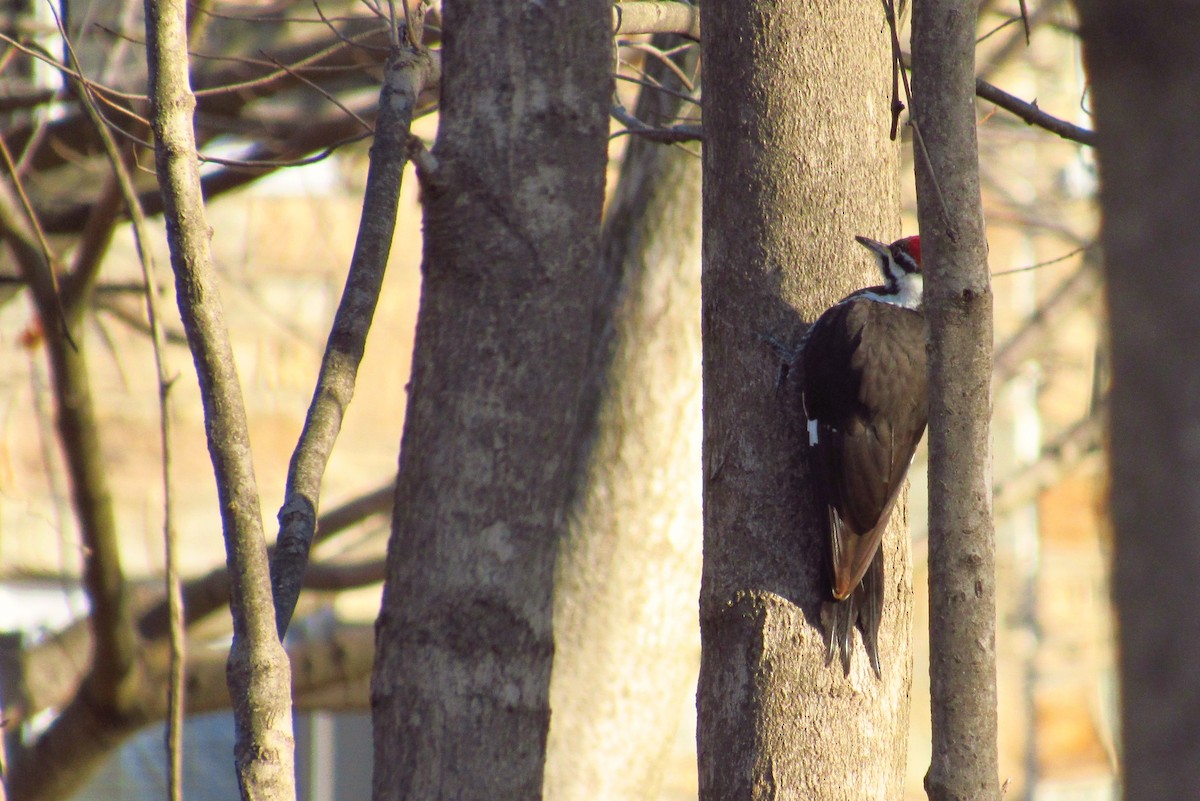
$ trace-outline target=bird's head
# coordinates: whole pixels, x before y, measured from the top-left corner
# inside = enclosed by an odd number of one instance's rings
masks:
[[[873,253],[884,279],[884,294],[888,296],[888,301],[907,308],[919,309],[922,301],[923,282],[921,268],[921,253],[919,236],[914,235],[896,240],[889,245],[863,236],[856,236],[856,240]]]

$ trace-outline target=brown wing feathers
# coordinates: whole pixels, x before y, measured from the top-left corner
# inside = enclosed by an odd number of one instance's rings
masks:
[[[916,370],[923,376],[925,368],[923,320],[917,312],[863,298],[849,299],[828,311],[814,327],[805,350],[805,408],[810,420],[816,421],[816,454],[829,511],[835,598],[846,598],[862,580],[875,554],[926,421],[925,381],[911,381]]]

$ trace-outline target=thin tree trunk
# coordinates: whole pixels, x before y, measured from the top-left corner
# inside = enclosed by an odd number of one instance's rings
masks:
[[[687,150],[633,139],[629,145],[609,209],[601,247],[601,277],[591,372],[581,420],[596,427],[583,456],[571,531],[560,552],[555,593],[555,659],[551,685],[552,715],[544,793],[554,801],[656,798],[664,775],[662,762],[677,733],[685,703],[694,691],[698,638],[694,618],[700,566],[700,158]],[[636,113],[639,119],[668,120],[696,108],[664,92],[644,88]],[[647,60],[647,73],[674,91],[687,91],[660,62]],[[657,37],[654,42],[666,49],[683,44],[675,37]],[[695,71],[697,47],[680,64],[687,72]]]
[[[185,3],[180,0],[145,0],[149,79],[157,170],[162,195],[178,303],[199,379],[210,455],[216,478],[229,573],[233,635],[227,672],[236,730],[234,755],[242,798],[284,801],[295,798],[294,739],[292,730],[290,665],[276,633],[267,552],[250,449],[244,405],[211,258],[193,126],[194,97],[189,80]]]
[[[1118,615],[1124,798],[1129,800],[1200,798],[1200,740],[1197,736],[1200,651],[1200,503],[1196,502],[1200,478],[1200,314],[1200,283],[1195,272],[1200,236],[1195,217],[1200,204],[1200,83],[1200,9],[1189,3],[1126,4],[1104,0],[1077,0],[1097,131],[1112,364],[1110,419],[1110,506],[1114,529],[1114,592]]]
[[[992,362],[992,300],[979,185],[974,96],[975,6],[954,0],[920,0],[913,13],[914,116],[918,207],[926,281],[925,306],[930,333],[929,511],[929,570],[932,755],[925,787],[932,801],[998,799],[995,639],[995,581],[990,433]]]
[[[609,6],[601,0],[459,0],[445,3],[441,125],[434,153],[438,167],[424,179],[426,249],[410,400],[403,444],[372,688],[375,735],[374,798],[534,800],[541,795],[549,710],[554,569],[574,463],[577,409],[587,364],[596,281],[596,248],[603,202],[611,49]]]
[[[885,538],[885,605],[879,640],[884,675],[877,681],[859,643],[849,676],[827,661],[819,608],[831,597],[826,532],[803,458],[804,430],[798,400],[775,389],[778,363],[760,337],[774,335],[798,339],[803,327],[846,293],[880,281],[855,234],[887,240],[899,235],[898,147],[890,139],[891,48],[881,6],[849,0],[819,4],[730,0],[702,5],[705,87],[703,336],[704,342],[704,562],[701,596],[702,661],[698,693],[700,796],[707,801],[759,798],[834,799],[898,798],[902,791],[911,671],[911,568],[903,525],[893,525]]]

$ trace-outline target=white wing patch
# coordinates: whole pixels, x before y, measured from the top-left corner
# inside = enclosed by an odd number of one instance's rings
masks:
[[[809,445],[814,446],[818,444],[819,438],[819,422],[814,419],[810,419],[807,424],[808,432]]]

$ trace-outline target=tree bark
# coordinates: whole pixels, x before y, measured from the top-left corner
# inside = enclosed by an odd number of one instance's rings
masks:
[[[1194,45],[1200,35],[1200,10],[1192,3],[1172,2],[1131,5],[1105,0],[1077,0],[1096,124],[1112,365],[1110,412],[1110,509],[1114,528],[1113,581],[1118,618],[1124,797],[1129,800],[1200,797],[1200,739],[1196,735],[1200,686],[1196,681],[1200,642],[1195,635],[1200,618],[1200,507],[1195,494],[1200,481],[1200,367],[1195,346],[1200,340],[1200,287],[1194,270],[1200,235],[1194,220],[1200,199],[1200,54]]]
[[[374,798],[523,799],[540,798],[548,723],[554,569],[574,462],[577,410],[588,354],[596,280],[596,249],[603,199],[611,52],[609,6],[601,0],[460,0],[445,3],[441,118],[433,171],[424,181],[426,246],[411,391],[403,443],[372,687],[375,736]]]
[[[208,228],[201,190],[193,123],[195,100],[189,81],[185,3],[180,0],[145,0],[149,81],[156,160],[178,302],[200,384],[209,450],[216,478],[229,573],[233,637],[227,669],[236,733],[234,756],[242,798],[280,801],[295,798],[294,741],[292,729],[290,664],[276,634],[267,553],[244,405],[210,253]]]
[[[685,704],[694,690],[698,641],[694,618],[701,556],[700,457],[700,159],[688,151],[635,139],[629,143],[603,231],[592,357],[580,424],[595,426],[583,451],[569,535],[560,549],[555,591],[555,657],[551,685],[552,710],[544,791],[545,798],[563,801],[602,798],[657,799],[664,773],[662,763],[676,735]],[[668,120],[694,108],[670,94],[643,88],[636,113],[639,119]],[[673,91],[687,91],[659,61],[647,59],[647,74]],[[698,47],[679,59],[683,71],[694,72]],[[683,44],[672,36],[653,40],[665,50]]]
[[[833,799],[898,798],[902,792],[911,670],[911,567],[901,514],[883,539],[886,564],[885,605],[879,640],[884,675],[877,681],[859,643],[849,676],[826,662],[826,644],[819,617],[822,603],[831,598],[825,524],[803,459],[805,435],[798,398],[776,391],[778,364],[760,338],[765,334],[794,338],[827,307],[858,287],[879,283],[870,261],[853,239],[857,233],[888,240],[899,234],[898,147],[890,139],[890,44],[881,6],[855,2],[803,3],[732,1],[702,4],[705,89],[703,333],[704,349],[704,561],[701,595],[702,659],[698,693],[700,797],[705,800],[762,798]]]
[[[929,523],[930,668],[932,717],[932,758],[925,784],[931,801],[999,798],[998,772],[995,643],[995,557],[993,540],[991,441],[992,298],[979,184],[974,95],[975,5],[954,0],[921,0],[913,9],[914,138],[918,207],[926,285],[924,306],[930,332]]]

